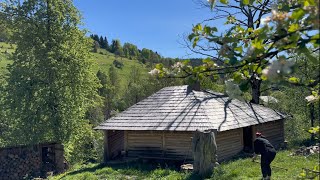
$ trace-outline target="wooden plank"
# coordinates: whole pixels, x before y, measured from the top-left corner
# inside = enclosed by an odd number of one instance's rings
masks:
[[[124,151],[127,151],[128,149],[128,131],[124,131]]]

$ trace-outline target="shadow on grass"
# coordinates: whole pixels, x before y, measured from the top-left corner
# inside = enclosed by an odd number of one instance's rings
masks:
[[[107,167],[111,168],[115,171],[121,170],[125,171],[128,170],[132,170],[137,171],[142,174],[148,174],[155,170],[160,168],[163,169],[167,169],[171,170],[178,171],[181,164],[180,162],[174,162],[150,160],[144,161],[146,160],[139,160],[134,162],[126,163],[126,162],[115,164],[103,164],[105,163],[98,164],[92,167],[87,167],[64,174],[61,178],[71,175],[75,175],[88,172],[93,173],[98,170],[103,168],[107,168]]]

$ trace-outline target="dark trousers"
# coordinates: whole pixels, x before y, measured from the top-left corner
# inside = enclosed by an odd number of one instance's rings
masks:
[[[271,169],[270,165],[271,163],[274,159],[276,155],[276,152],[268,152],[265,154],[261,155],[261,169],[263,177],[270,176],[271,176]]]

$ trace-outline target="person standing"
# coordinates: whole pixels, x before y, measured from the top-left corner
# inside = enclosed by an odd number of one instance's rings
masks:
[[[261,162],[260,162],[262,174],[263,176],[263,180],[270,180],[271,176],[271,169],[270,165],[271,163],[274,159],[276,155],[276,151],[272,144],[259,132],[256,133],[256,138],[254,142],[254,155],[252,159],[253,162],[256,159],[257,155],[257,154],[261,154]]]

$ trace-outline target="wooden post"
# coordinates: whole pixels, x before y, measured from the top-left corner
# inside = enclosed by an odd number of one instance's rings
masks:
[[[55,161],[56,171],[59,173],[61,173],[65,171],[66,169],[65,170],[64,159],[64,146],[61,144],[57,144],[53,145],[55,146]]]
[[[165,134],[166,133],[162,132],[162,156],[165,157],[166,147],[165,138]]]
[[[204,178],[209,177],[212,175],[214,166],[217,160],[216,152],[217,148],[217,147],[215,139],[215,134],[216,130],[212,130],[202,131],[196,130],[193,137],[192,143],[193,157],[194,157],[193,172],[198,174],[202,177]]]
[[[110,161],[110,153],[109,149],[108,136],[108,130],[105,130],[104,133],[104,160],[105,164],[109,159]]]
[[[127,154],[128,146],[128,134],[127,130],[124,130],[124,150]]]

